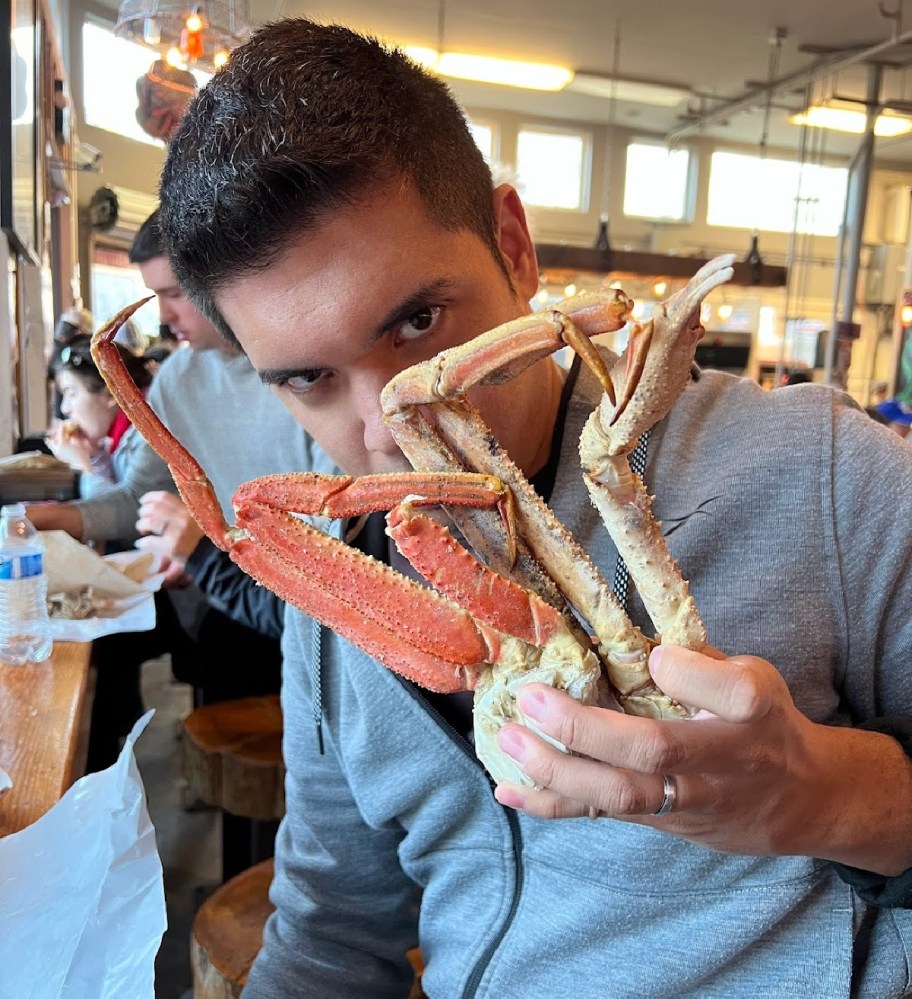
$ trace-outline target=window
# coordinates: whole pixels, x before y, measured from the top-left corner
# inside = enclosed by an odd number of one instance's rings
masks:
[[[146,73],[157,56],[151,49],[137,43],[116,37],[110,28],[101,26],[90,21],[84,21],[82,33],[83,55],[83,86],[84,116],[87,124],[145,143],[160,146],[160,142],[145,132],[135,118],[138,102],[134,82]],[[200,86],[204,86],[211,76],[201,72],[193,71]]]
[[[712,159],[708,198],[707,224],[782,232],[797,232],[826,236],[837,236],[843,219],[848,169],[815,165],[802,165],[793,161],[770,159],[724,152],[714,152]]]
[[[150,295],[137,266],[129,262],[127,251],[114,248],[96,245],[93,250],[91,267],[92,313],[97,326],[106,321],[127,305]],[[134,313],[132,321],[148,341],[159,336],[159,313],[157,300],[152,300]]]
[[[541,207],[584,212],[588,207],[588,181],[591,157],[591,141],[587,135],[565,131],[523,128],[518,135],[516,164],[524,201],[529,204]]]
[[[632,142],[627,147],[626,167],[623,210],[625,215],[635,217],[681,221],[689,220],[692,214],[691,155],[688,149],[670,149],[665,145],[649,142]]]
[[[495,159],[495,131],[493,125],[484,122],[474,121],[468,121],[469,130],[486,163],[491,166]]]

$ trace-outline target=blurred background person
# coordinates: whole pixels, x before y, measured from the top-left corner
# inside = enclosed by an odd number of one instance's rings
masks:
[[[89,497],[100,488],[118,482],[141,441],[139,435],[131,431],[131,424],[108,389],[91,356],[89,335],[77,334],[71,341],[60,349],[52,359],[49,372],[60,398],[61,420],[52,427],[46,438],[46,443],[53,454],[80,472],[80,496]],[[139,388],[144,391],[151,385],[152,376],[145,360],[118,343],[117,348],[131,376]]]

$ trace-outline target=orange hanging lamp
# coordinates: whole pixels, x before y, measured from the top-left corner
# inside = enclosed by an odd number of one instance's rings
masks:
[[[249,38],[252,31],[248,0],[122,0],[114,30],[115,35],[141,43],[161,53],[170,65],[183,68],[196,68],[212,73],[227,61],[230,52]]]

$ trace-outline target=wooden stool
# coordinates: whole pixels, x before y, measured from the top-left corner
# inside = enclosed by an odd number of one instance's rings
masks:
[[[193,980],[193,999],[238,999],[248,977],[251,966],[262,945],[265,922],[274,909],[267,896],[274,874],[273,860],[266,860],[234,877],[216,890],[199,909],[194,920],[191,937],[191,960]],[[406,954],[416,974],[409,999],[425,999],[420,983],[423,964],[420,951],[416,948]]]
[[[256,820],[278,820],[284,815],[284,767],[281,750],[282,720],[279,697],[272,695],[219,702],[195,709],[184,721],[183,773],[192,795],[204,802],[239,816]]]
[[[278,696],[269,695],[216,702],[196,709],[183,721],[183,770],[189,798],[217,807],[222,810],[222,876],[225,881],[271,855],[278,822],[284,814],[284,765],[281,752],[282,718]]]
[[[262,862],[236,876],[218,888],[199,909],[194,920],[191,938],[191,957],[194,999],[237,999],[246,983],[250,968],[262,945],[264,925],[274,908],[268,898],[268,891],[273,878],[273,863],[271,859]]]

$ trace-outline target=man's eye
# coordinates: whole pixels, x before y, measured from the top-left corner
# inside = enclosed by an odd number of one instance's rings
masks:
[[[304,371],[285,380],[282,387],[285,388],[294,394],[301,395],[310,392],[325,376],[325,372],[318,369],[314,369]]]
[[[437,325],[442,309],[436,306],[428,306],[420,309],[401,324],[398,329],[399,338],[403,340],[415,340],[432,331]]]

